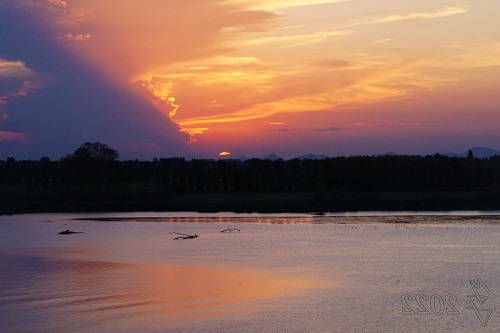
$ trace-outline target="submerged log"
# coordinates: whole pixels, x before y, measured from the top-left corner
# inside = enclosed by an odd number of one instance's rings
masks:
[[[177,237],[176,237],[172,240],[189,239],[193,239],[199,237],[197,234],[192,235],[180,233],[172,232],[169,234],[173,234],[182,235]]]

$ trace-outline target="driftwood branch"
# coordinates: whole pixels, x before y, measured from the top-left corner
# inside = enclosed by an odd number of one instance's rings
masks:
[[[62,231],[57,234],[62,234],[66,235],[71,234],[82,233],[84,232],[72,231],[69,229]]]
[[[237,231],[239,232],[242,230],[235,228],[227,228],[229,229],[225,229],[221,231],[222,233],[229,232]]]

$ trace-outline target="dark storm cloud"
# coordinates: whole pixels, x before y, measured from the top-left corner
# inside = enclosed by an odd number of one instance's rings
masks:
[[[8,136],[12,138],[29,136],[32,140],[3,140],[0,136],[0,160],[9,156],[38,159],[42,156],[57,158],[74,151],[84,141],[101,141],[119,150],[124,158],[145,158],[186,155],[188,136],[179,132],[179,127],[147,101],[143,100],[132,92],[114,84],[93,68],[83,62],[78,61],[62,48],[58,39],[54,32],[44,28],[40,18],[32,15],[32,11],[24,6],[12,5],[17,2],[0,1],[0,59],[5,65],[0,73],[0,94],[3,98],[0,107],[0,132],[12,134]],[[27,4],[40,4],[29,0]]]

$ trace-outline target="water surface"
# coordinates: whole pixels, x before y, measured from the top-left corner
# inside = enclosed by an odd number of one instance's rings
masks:
[[[496,332],[500,331],[500,216],[496,213],[467,212],[443,213],[402,214],[375,213],[316,216],[297,214],[291,215],[163,213],[66,214],[44,214],[0,216],[0,332],[320,332]],[[477,291],[483,302],[471,310],[468,296],[475,295],[472,282],[482,281]],[[198,239],[174,240],[176,233],[199,234]],[[418,312],[417,295],[430,314]],[[65,229],[83,232],[70,235],[57,235]],[[230,232],[220,232],[226,229],[240,229]],[[409,309],[415,314],[402,314]],[[458,313],[450,311],[450,304]]]

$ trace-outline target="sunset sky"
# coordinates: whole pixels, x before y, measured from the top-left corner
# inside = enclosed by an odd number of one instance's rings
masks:
[[[432,154],[452,151],[461,153],[471,147],[479,146],[500,149],[500,1],[494,0],[206,0],[0,0],[0,158],[38,159],[44,155],[57,160],[87,141],[99,141],[119,150],[123,159],[183,156],[189,158],[215,158],[262,157],[272,152],[286,159],[309,153],[330,155],[369,155],[391,151],[404,154]]]

